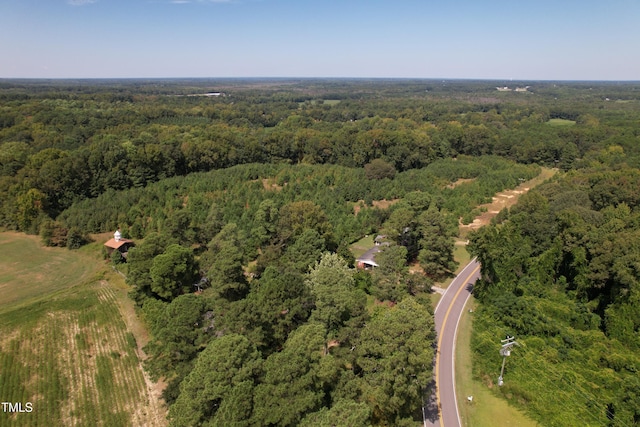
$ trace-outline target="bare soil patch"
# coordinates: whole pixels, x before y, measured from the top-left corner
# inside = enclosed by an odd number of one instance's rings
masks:
[[[400,199],[395,199],[389,200],[384,199],[380,200],[376,200],[372,201],[372,206],[376,208],[384,210],[387,209],[394,204],[400,201]],[[364,200],[360,200],[355,203],[353,208],[354,210],[354,214],[357,216],[360,210],[368,208]]]
[[[459,222],[459,228],[460,236],[465,236],[469,230],[475,230],[490,223],[493,218],[503,209],[513,207],[518,201],[519,197],[527,192],[532,188],[540,184],[553,176],[557,171],[557,169],[542,168],[542,172],[536,177],[528,181],[524,182],[514,189],[505,191],[498,193],[492,198],[492,202],[478,206],[479,209],[487,210],[475,218],[472,223],[466,225]]]
[[[265,178],[261,180],[263,185],[263,188],[268,191],[281,191],[283,188],[283,186],[278,185],[275,181],[274,179],[266,178]]]
[[[467,179],[461,178],[454,182],[447,185],[446,188],[449,189],[453,189],[463,184],[472,182],[476,180],[476,178],[471,178]]]

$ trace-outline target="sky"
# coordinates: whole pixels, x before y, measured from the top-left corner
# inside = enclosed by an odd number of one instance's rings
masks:
[[[640,0],[252,0],[0,0],[0,78],[147,78],[212,77],[324,77],[554,80],[640,80]]]

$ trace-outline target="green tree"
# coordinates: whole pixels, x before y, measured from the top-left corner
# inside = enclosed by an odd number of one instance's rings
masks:
[[[305,229],[314,229],[324,238],[326,242],[332,242],[332,227],[321,207],[310,201],[300,201],[298,202],[292,202],[283,206],[279,211],[278,228],[278,232],[281,242],[289,242],[302,234]]]
[[[412,297],[407,297],[394,307],[381,309],[372,317],[363,330],[355,349],[357,368],[362,371],[362,401],[371,406],[373,424],[396,425],[404,419],[410,418],[412,413],[421,405],[422,391],[432,379],[433,347],[435,336],[433,317],[426,307],[419,304]]]
[[[177,244],[172,244],[161,254],[154,258],[149,272],[151,280],[151,290],[162,299],[169,301],[181,294],[188,292],[192,289],[193,284],[197,281],[198,275],[198,269],[194,259],[192,250],[181,246]]]
[[[406,265],[407,249],[403,246],[393,245],[385,247],[377,254],[375,259],[379,266],[375,268],[372,273],[374,286],[373,291],[375,296],[381,300],[398,301],[408,294],[407,281],[408,269]]]
[[[16,220],[19,230],[25,231],[29,231],[32,229],[32,225],[37,218],[42,212],[42,208],[45,201],[45,195],[39,190],[31,187],[26,193],[18,195],[16,199]]]
[[[366,403],[360,403],[350,400],[340,399],[329,408],[322,408],[320,411],[309,414],[300,422],[300,427],[331,427],[338,426],[361,427],[367,427],[371,425],[370,420],[371,414],[371,410]]]
[[[363,315],[366,302],[365,293],[355,287],[354,271],[348,267],[345,261],[338,254],[325,253],[308,274],[305,282],[310,288],[315,301],[315,307],[309,320],[321,322],[327,330],[334,333],[350,319],[354,317]]]
[[[145,298],[153,297],[157,297],[152,290],[153,281],[151,277],[150,272],[155,257],[163,253],[166,243],[166,239],[161,235],[154,233],[149,233],[142,244],[135,246],[129,250],[127,262],[128,266],[127,283],[133,287],[131,294],[134,300],[141,306]]]
[[[253,282],[252,290],[246,298],[235,303],[231,308],[232,313],[227,316],[226,322],[231,330],[244,334],[250,338],[255,345],[265,353],[269,353],[281,348],[291,332],[295,330],[308,320],[313,304],[313,300],[309,289],[303,282],[303,276],[289,271],[281,271],[272,265],[265,270],[259,280]]]
[[[206,425],[221,426],[250,426],[253,403],[253,392],[260,373],[262,361],[259,353],[246,337],[235,334],[229,334],[213,340],[207,346],[198,356],[193,369],[181,384],[179,397],[169,410],[170,425],[190,427]]]
[[[164,395],[167,402],[171,403],[177,398],[179,385],[182,380],[191,370],[193,361],[209,340],[212,329],[212,319],[207,320],[205,314],[210,311],[209,306],[203,298],[193,294],[179,295],[170,304],[160,305],[156,300],[149,300],[150,307],[144,312],[150,314],[152,338],[144,348],[149,357],[144,364],[154,378],[165,377],[168,382]]]
[[[393,179],[395,177],[396,171],[395,167],[391,164],[381,159],[375,159],[368,163],[364,166],[365,172],[365,176],[370,180],[379,180],[385,178]]]
[[[310,323],[300,327],[290,335],[281,352],[275,353],[269,356],[264,363],[264,377],[261,383],[256,388],[254,396],[254,415],[256,424],[267,425],[292,426],[297,425],[304,416],[321,408],[325,397],[325,389],[338,377],[338,366],[333,357],[324,351],[326,331],[320,323]]]
[[[325,249],[325,241],[315,229],[307,229],[296,239],[294,243],[287,247],[280,261],[284,268],[290,268],[298,273],[303,274],[308,272],[310,267],[319,259]]]
[[[251,232],[252,237],[255,241],[255,246],[260,246],[268,242],[275,234],[277,230],[279,212],[276,202],[272,199],[265,199],[260,204],[254,216],[254,226]]]
[[[219,297],[231,301],[238,300],[244,298],[249,290],[249,286],[245,277],[242,265],[243,255],[237,227],[235,223],[229,223],[223,227],[221,231],[209,242],[207,251],[203,256],[201,260],[201,265],[206,271],[206,275],[210,282],[212,291]]]
[[[442,212],[438,210],[434,203],[429,208],[418,217],[418,221],[421,237],[419,243],[420,251],[418,255],[418,259],[426,274],[430,277],[437,280],[443,279],[447,275],[455,271],[456,263],[453,256],[455,228],[451,226]]]
[[[76,227],[71,227],[67,234],[66,245],[68,249],[77,249],[89,242],[88,237],[81,230]]]

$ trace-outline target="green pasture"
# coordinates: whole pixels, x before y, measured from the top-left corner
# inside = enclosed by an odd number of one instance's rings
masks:
[[[97,426],[157,425],[148,416],[150,411],[139,409],[149,406],[149,394],[138,356],[136,340],[127,329],[119,301],[122,290],[110,285],[108,279],[113,275],[99,258],[92,256],[97,244],[81,251],[42,247],[37,238],[16,233],[0,233],[0,247],[5,251],[0,261],[0,285],[3,297],[0,301],[0,402],[32,403],[32,412],[14,413],[0,412],[0,426]]]
[[[99,264],[93,261],[88,263],[84,255],[79,257],[78,253],[59,248],[46,248],[42,246],[38,238],[17,233],[0,233],[0,250],[3,255],[0,259],[0,306],[0,313],[15,305],[40,299],[46,299],[50,294],[84,282],[90,279],[96,271]]]

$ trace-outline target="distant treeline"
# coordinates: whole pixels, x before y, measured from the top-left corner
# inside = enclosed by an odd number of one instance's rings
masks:
[[[500,93],[483,83],[456,84],[454,88],[431,81],[352,82],[340,81],[274,82],[253,86],[250,81],[222,82],[218,89],[197,80],[171,85],[167,82],[139,81],[81,82],[77,84],[5,81],[0,87],[0,194],[3,204],[0,213],[0,223],[6,227],[36,231],[40,212],[53,218],[76,201],[114,190],[140,187],[168,177],[218,169],[246,163],[333,164],[349,167],[361,167],[375,159],[383,159],[399,171],[423,168],[438,159],[467,155],[498,155],[523,163],[534,163],[568,169],[599,150],[614,145],[623,148],[628,162],[637,163],[638,145],[634,121],[639,105],[637,99],[626,99],[636,92],[634,86],[600,85],[594,90],[578,92],[576,87],[555,88],[545,84],[539,93]],[[220,96],[182,96],[219,90]],[[562,119],[557,126],[549,119]],[[614,98],[606,102],[605,93]]]

